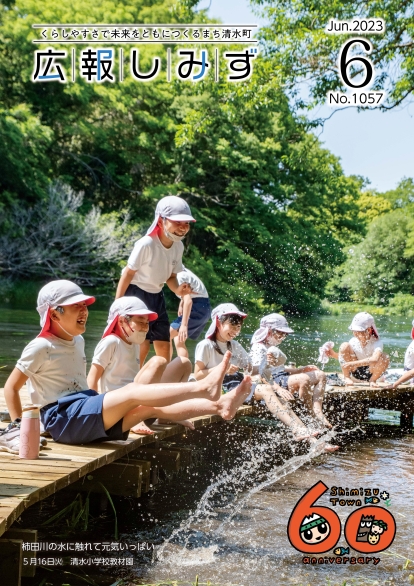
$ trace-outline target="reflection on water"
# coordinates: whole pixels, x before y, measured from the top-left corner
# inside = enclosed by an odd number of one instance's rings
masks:
[[[318,355],[318,349],[324,341],[333,340],[337,349],[341,342],[350,338],[348,327],[352,319],[352,314],[344,314],[340,316],[316,316],[304,318],[295,317],[289,318],[289,323],[296,332],[282,343],[282,347],[289,360],[295,361],[297,365],[315,363]],[[13,368],[24,346],[40,332],[38,313],[34,310],[24,310],[5,308],[0,308],[0,368],[0,386],[4,385],[6,378]],[[397,317],[377,316],[376,320],[380,334],[384,342],[384,348],[390,355],[392,367],[402,367],[405,351],[410,342],[411,320],[403,317]],[[93,354],[93,350],[100,339],[106,323],[107,315],[105,311],[96,310],[91,307],[89,314],[87,330],[85,334],[86,354],[89,364]],[[248,349],[251,335],[258,326],[260,316],[249,315],[245,323],[242,334],[237,339]],[[194,359],[195,342],[190,340],[186,343],[190,352],[190,359]],[[326,371],[334,371],[338,369],[338,363],[331,359],[327,366]]]

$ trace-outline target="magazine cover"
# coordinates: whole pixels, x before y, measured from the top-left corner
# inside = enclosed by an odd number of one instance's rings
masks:
[[[414,105],[414,2],[233,0],[74,0],[70,2],[16,0],[0,4],[0,568],[4,586],[139,586],[295,586],[406,585],[414,583],[414,543],[411,525],[414,508]]]

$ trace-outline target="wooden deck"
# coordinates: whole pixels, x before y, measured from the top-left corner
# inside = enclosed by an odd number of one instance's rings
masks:
[[[37,460],[21,460],[18,455],[14,455],[0,451],[0,536],[4,534],[26,509],[35,503],[66,487],[101,467],[111,463],[148,444],[154,444],[160,440],[185,433],[185,428],[179,425],[163,425],[152,427],[157,432],[153,435],[142,435],[130,434],[127,441],[106,442],[91,444],[87,446],[74,446],[56,443],[49,437],[46,449],[42,450]],[[196,429],[217,422],[223,422],[221,417],[215,415],[196,418],[192,420]],[[243,405],[236,416],[246,415],[250,413],[253,408]],[[0,394],[0,412],[6,409],[2,388]],[[30,402],[23,388],[21,394],[22,402]],[[0,428],[5,428],[8,424],[2,421]]]
[[[124,457],[140,448],[167,438],[183,434],[184,428],[178,425],[155,426],[156,434],[139,436],[130,433],[128,440],[124,441],[98,443],[85,446],[73,446],[55,443],[49,438],[47,448],[41,451],[38,460],[22,460],[16,455],[0,452],[0,536],[8,530],[16,519],[31,505],[68,486],[94,471]],[[411,431],[414,408],[414,386],[404,385],[395,390],[372,389],[366,383],[352,387],[335,387],[326,393],[326,407],[333,403],[346,404],[350,408],[345,410],[345,417],[353,411],[361,411],[360,405],[367,409],[371,407],[390,409],[401,411],[401,424],[405,426],[405,431]],[[223,420],[218,416],[206,416],[193,419],[196,429]],[[252,414],[252,407],[244,406],[239,409],[237,416]],[[0,390],[0,412],[6,409],[2,390]],[[22,402],[29,402],[27,395],[22,388]],[[2,422],[0,428],[4,428],[8,423]]]

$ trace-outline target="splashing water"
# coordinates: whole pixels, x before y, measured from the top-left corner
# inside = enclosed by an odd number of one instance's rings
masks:
[[[224,473],[208,487],[200,500],[196,509],[171,535],[161,546],[154,551],[154,561],[181,566],[197,564],[210,564],[220,549],[220,537],[225,529],[242,510],[253,495],[303,466],[314,458],[323,454],[326,442],[332,439],[337,433],[331,430],[313,444],[306,454],[290,457],[281,464],[264,473],[263,469],[269,459],[269,450],[274,450],[275,440],[282,437],[271,432],[265,433],[260,443],[252,445],[244,443],[240,446],[240,451],[243,455],[243,462]]]

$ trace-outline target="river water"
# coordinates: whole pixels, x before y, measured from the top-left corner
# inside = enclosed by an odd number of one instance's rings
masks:
[[[209,471],[194,471],[182,484],[181,495],[169,488],[154,494],[146,504],[146,513],[137,507],[129,509],[122,538],[148,540],[160,544],[156,561],[138,564],[134,572],[137,585],[176,579],[188,585],[198,574],[200,584],[210,581],[211,585],[263,586],[286,585],[410,584],[414,583],[414,556],[414,536],[412,521],[414,510],[414,437],[396,432],[385,433],[376,423],[397,423],[395,413],[376,411],[372,413],[368,433],[355,432],[343,448],[334,454],[309,457],[303,448],[292,446],[287,451],[280,449],[280,429],[268,429],[246,419],[244,425],[255,430],[248,443],[232,443],[231,430],[244,427],[243,422],[229,424],[229,447],[237,452]],[[375,488],[389,493],[389,500],[380,502],[376,508],[389,510],[396,520],[397,528],[395,540],[389,548],[376,556],[381,560],[376,566],[357,563],[353,565],[304,565],[303,556],[290,545],[286,532],[289,517],[297,501],[319,480],[328,487]],[[315,362],[319,347],[324,341],[333,340],[337,349],[339,343],[349,338],[348,326],[352,315],[288,319],[296,333],[281,346],[289,359],[301,365]],[[0,313],[0,367],[0,387],[13,367],[23,348],[39,331],[38,318],[34,311],[2,309]],[[401,367],[405,350],[410,341],[411,319],[381,316],[376,320],[386,351],[390,354],[393,367]],[[89,362],[106,321],[106,312],[91,310],[86,336],[86,354]],[[329,503],[329,490],[318,500],[317,505],[330,506],[339,516],[343,524],[355,506],[334,506]],[[259,321],[249,317],[240,340],[247,348],[249,337]],[[326,371],[337,370],[337,363],[330,361]],[[348,547],[342,534],[337,546]],[[350,555],[362,556],[351,549]],[[322,555],[333,556],[332,551]]]

